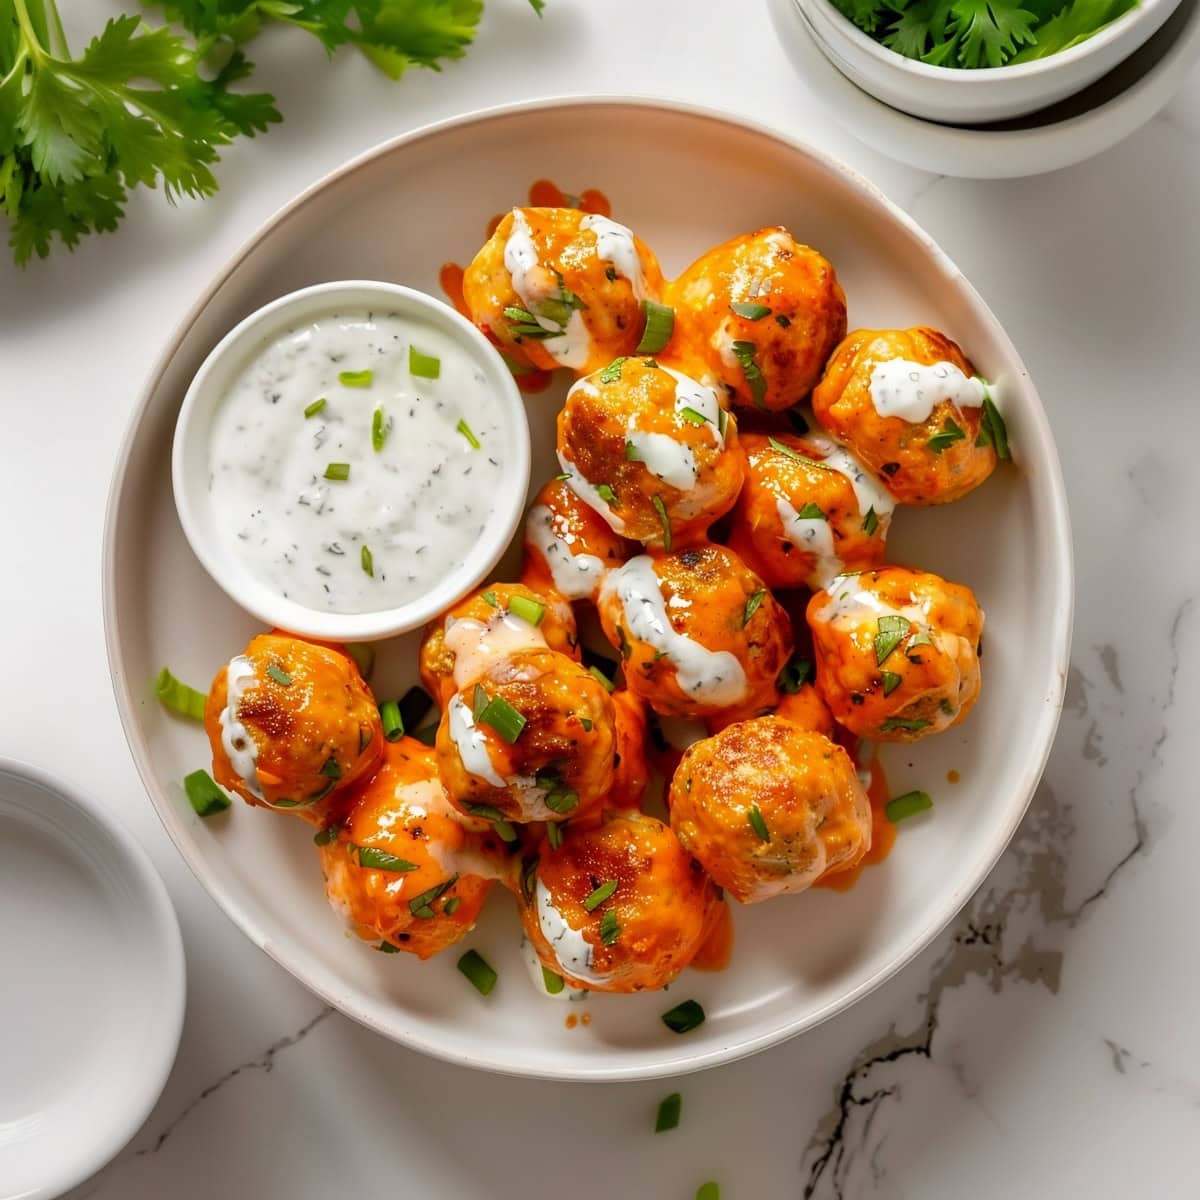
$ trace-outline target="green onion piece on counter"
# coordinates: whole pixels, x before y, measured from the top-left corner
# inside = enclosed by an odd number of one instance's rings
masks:
[[[720,1200],[720,1189],[718,1184],[713,1181],[707,1181],[697,1190],[695,1200]]]
[[[641,305],[645,320],[642,336],[636,348],[636,354],[654,354],[663,350],[669,341],[673,332],[675,316],[673,308],[650,300],[642,300]]]
[[[359,867],[401,873],[405,873],[417,870],[418,865],[376,847],[356,846]]]
[[[398,703],[394,700],[387,700],[379,705],[379,710],[384,737],[390,742],[396,742],[404,736],[405,730],[405,724]]]
[[[322,397],[308,404],[303,411],[304,419],[308,419],[319,414],[325,407],[327,402],[326,398]]]
[[[661,1018],[664,1024],[673,1032],[680,1034],[688,1032],[696,1028],[704,1022],[705,1018],[704,1010],[698,1002],[689,999],[662,1014]]]
[[[869,536],[873,536],[878,527],[879,521],[874,507],[872,505],[865,516],[861,526],[862,531]]]
[[[612,679],[602,671],[599,667],[593,665],[588,667],[588,672],[600,682],[606,691],[610,693],[614,691],[615,685]]]
[[[390,422],[386,421],[383,409],[379,407],[374,410],[372,417],[372,442],[375,452],[381,452],[384,447],[390,428]]]
[[[601,371],[599,378],[600,383],[609,384],[617,382],[620,379],[622,367],[627,358],[623,356],[615,359]]]
[[[339,373],[338,380],[343,386],[355,388],[365,388],[370,387],[373,381],[373,371],[368,369],[353,371],[344,371]]]
[[[748,302],[731,303],[731,308],[734,313],[748,320],[757,321],[768,315],[771,311],[769,307],[760,303]]]
[[[765,409],[766,380],[756,359],[756,347],[753,342],[742,340],[735,340],[730,347],[741,368],[755,406],[760,409]]]
[[[560,994],[564,988],[564,981],[562,977],[543,966],[542,972],[544,987],[547,993],[553,995]]]
[[[514,595],[508,603],[508,611],[513,615],[533,626],[539,626],[546,612],[544,605],[521,595]]]
[[[681,1108],[681,1093],[672,1093],[663,1099],[658,1106],[655,1124],[655,1133],[669,1131],[677,1128],[680,1122]]]
[[[877,665],[881,666],[894,651],[911,629],[911,622],[902,615],[889,614],[879,617],[877,623],[878,631],[874,639],[874,643]]]
[[[914,790],[890,800],[885,807],[885,815],[893,824],[932,808],[933,804],[931,797],[925,792],[921,790]]]
[[[414,377],[435,380],[439,378],[441,362],[438,357],[425,354],[417,350],[415,346],[410,345],[409,352],[409,372]]]
[[[462,973],[481,995],[486,996],[490,994],[498,979],[497,973],[476,950],[469,950],[460,957],[457,963],[458,970]]]
[[[206,699],[206,695],[175,678],[168,668],[163,667],[154,681],[155,692],[160,702],[171,711],[198,721],[203,721]]]
[[[477,718],[478,722],[488,725],[509,744],[515,743],[526,725],[526,718],[506,700],[500,696],[493,696]]]
[[[618,887],[618,880],[610,879],[596,887],[583,901],[583,906],[587,912],[592,912],[615,893]]]
[[[672,532],[671,525],[664,502],[660,496],[656,495],[652,497],[652,503],[658,515],[663,532],[663,546],[665,551],[670,552],[672,548]]]
[[[268,676],[275,682],[283,687],[288,687],[292,685],[293,681],[292,676],[285,671],[281,666],[274,662],[270,662],[266,669]]]
[[[769,841],[771,836],[764,818],[760,810],[757,805],[752,805],[748,814],[749,823],[757,837],[764,842]]]
[[[461,897],[457,896],[452,896],[443,903],[443,913],[448,916],[452,916],[457,910],[461,903]]]
[[[462,435],[473,449],[477,450],[481,449],[481,443],[464,418],[459,420],[456,426],[456,431]]]
[[[342,462],[332,462],[328,464],[324,473],[324,478],[334,481],[347,481],[350,476],[350,464]]]
[[[329,844],[336,840],[341,827],[337,822],[318,831],[313,837],[313,843],[318,846],[324,846]]]
[[[609,946],[613,944],[620,935],[621,926],[614,910],[610,909],[605,911],[601,919],[598,932],[604,945]]]
[[[742,628],[746,628],[761,605],[766,595],[766,591],[760,589],[752,594],[747,600],[744,607],[743,615]]]
[[[547,840],[551,848],[556,850],[561,846],[563,837],[563,828],[566,822],[549,822],[546,827],[546,832]]]
[[[373,555],[369,547],[364,544],[361,549],[360,558],[362,570],[370,577],[374,578],[373,559]]]
[[[679,410],[679,416],[692,425],[699,426],[710,422],[709,418],[691,406],[686,406]]]
[[[436,914],[432,907],[435,902],[458,881],[460,875],[456,873],[448,879],[421,893],[409,901],[409,909],[413,916],[422,919],[433,919]]]
[[[375,651],[372,644],[361,642],[345,643],[345,651],[355,663],[363,680],[369,680],[374,668],[375,658]]]
[[[227,794],[220,788],[206,770],[197,770],[184,777],[183,784],[186,795],[195,813],[203,819],[231,808],[231,801]]]

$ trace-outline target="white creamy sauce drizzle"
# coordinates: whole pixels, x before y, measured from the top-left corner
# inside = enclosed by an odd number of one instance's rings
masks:
[[[870,378],[869,389],[874,408],[880,417],[897,417],[909,423],[918,424],[928,420],[937,404],[949,400],[959,408],[982,406],[986,393],[983,383],[979,379],[967,376],[953,363],[942,361],[930,366],[902,359],[893,359],[876,365]]]
[[[929,611],[931,602],[928,598],[921,605],[909,604],[898,608],[884,601],[876,594],[860,586],[857,575],[837,576],[824,586],[831,599],[815,615],[815,619],[826,624],[840,623],[855,627],[866,621],[877,621],[879,617],[892,615],[905,617],[920,631],[926,631],[937,645],[941,645],[938,631],[929,625]]]
[[[895,501],[881,481],[862,464],[849,450],[814,428],[803,438],[820,457],[821,464],[843,475],[851,484],[856,496],[860,512],[864,515],[873,508],[881,526],[885,531],[895,507]]]
[[[541,998],[561,1002],[575,1002],[587,999],[589,994],[585,989],[579,989],[566,985],[556,993],[551,993],[546,990],[542,963],[533,944],[528,938],[523,936],[521,942],[521,957],[526,967],[535,990]]]
[[[545,648],[547,644],[540,628],[532,625],[505,609],[498,608],[486,624],[471,618],[446,617],[444,628],[445,645],[455,656],[453,675],[456,687],[461,689],[480,677],[491,663],[525,649]]]
[[[594,232],[597,243],[597,255],[600,260],[611,263],[621,275],[630,281],[635,297],[640,301],[644,296],[644,273],[632,231],[623,225],[599,214],[589,214],[580,221],[580,228]]]
[[[625,527],[623,519],[613,511],[607,502],[601,497],[596,489],[578,470],[573,462],[566,457],[560,448],[556,453],[568,487],[586,504],[602,517],[611,529],[618,534],[624,534]]]
[[[534,318],[539,326],[552,335],[541,340],[546,352],[562,366],[578,370],[586,364],[591,348],[591,339],[581,311],[571,309],[566,325],[538,311],[542,301],[559,299],[560,293],[559,282],[552,272],[540,263],[529,225],[520,209],[512,209],[512,227],[504,249],[504,264],[511,277],[514,290],[520,298],[524,307]]]
[[[475,725],[472,709],[456,694],[449,702],[449,732],[465,769],[472,775],[498,788],[505,788],[505,781],[496,770],[491,760],[484,733]]]
[[[556,531],[556,519],[554,513],[545,505],[535,505],[529,512],[526,522],[526,538],[541,554],[550,572],[557,591],[570,600],[579,600],[591,597],[601,582],[607,569],[602,559],[595,555],[577,552],[571,548],[576,536],[568,531],[561,534]]]
[[[349,614],[384,610],[417,599],[464,562],[492,518],[492,498],[503,475],[504,433],[483,372],[449,334],[394,313],[363,310],[331,311],[262,345],[233,380],[214,416],[208,444],[209,494],[214,526],[228,536],[231,549],[257,579],[283,596],[314,610]],[[409,346],[440,360],[438,380],[416,378],[409,371]],[[371,372],[370,385],[356,388],[339,382],[340,372]],[[372,427],[375,410],[381,410],[386,435],[380,451],[373,448]],[[326,479],[328,466],[348,463],[348,479]],[[464,420],[482,446],[477,451],[456,427]],[[363,548],[369,549],[372,575],[363,566]],[[324,404],[307,419],[304,410],[320,400]]]
[[[803,550],[811,554],[814,562],[811,578],[822,586],[839,575],[844,570],[844,564],[836,553],[833,533],[829,521],[824,518],[801,518],[792,504],[787,499],[777,498],[776,503],[778,516],[786,536]]]
[[[240,700],[246,688],[258,680],[254,665],[246,656],[238,655],[229,662],[226,673],[227,701],[218,718],[222,746],[231,764],[253,795],[262,800],[263,794],[256,773],[258,752],[256,744],[250,733],[237,717]]]
[[[746,676],[738,659],[729,651],[712,651],[690,638],[675,631],[668,617],[664,600],[651,557],[640,555],[609,573],[602,588],[602,599],[614,595],[621,605],[630,634],[663,654],[675,666],[677,683],[682,691],[700,703],[721,707],[733,705],[744,699],[747,688]]]
[[[539,879],[534,890],[540,930],[559,963],[562,972],[582,982],[603,985],[608,976],[593,970],[594,948],[581,931],[572,928],[554,905],[548,889]]]
[[[706,423],[716,446],[724,446],[724,438],[720,429],[721,406],[716,390],[670,367],[660,367],[676,380],[674,410],[678,413],[689,407],[708,419]]]
[[[637,458],[651,474],[680,491],[688,491],[698,483],[698,470],[694,454],[689,447],[667,434],[641,432],[631,425],[627,429],[626,438]]]

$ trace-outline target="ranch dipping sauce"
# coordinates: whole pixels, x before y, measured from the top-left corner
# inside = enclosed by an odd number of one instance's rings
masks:
[[[449,335],[423,321],[365,307],[336,309],[263,344],[236,377],[214,415],[208,448],[209,490],[216,522],[249,572],[284,597],[313,610],[345,614],[383,611],[416,600],[460,566],[485,529],[504,467],[499,405],[490,397],[484,373]]]

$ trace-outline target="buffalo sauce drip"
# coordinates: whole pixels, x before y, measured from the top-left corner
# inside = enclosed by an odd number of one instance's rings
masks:
[[[732,954],[734,935],[732,915],[728,902],[722,901],[717,907],[702,945],[690,964],[694,968],[713,971],[722,970],[728,965]]]
[[[864,868],[884,861],[892,849],[896,836],[895,825],[887,818],[885,809],[890,797],[886,776],[879,758],[876,754],[869,763],[870,779],[868,794],[872,815],[872,841],[870,850],[858,864],[851,868],[822,877],[813,886],[839,891],[847,891],[855,884]]]
[[[540,179],[529,186],[528,202],[531,207],[568,207],[607,217],[611,215],[611,205],[606,195],[598,189],[586,189],[578,195],[564,193],[552,180]],[[470,320],[470,313],[465,303],[463,292],[464,268],[456,263],[447,261],[439,272],[439,283],[444,293],[459,313]],[[525,369],[519,373],[513,372],[520,391],[530,394],[540,393],[548,387],[552,379],[552,372],[536,369]],[[486,228],[485,238],[491,238],[505,214],[501,213],[492,217]]]

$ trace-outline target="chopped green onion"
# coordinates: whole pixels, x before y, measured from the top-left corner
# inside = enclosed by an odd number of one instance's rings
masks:
[[[615,383],[620,379],[622,368],[626,358],[623,356],[615,359],[600,372],[599,379],[601,383],[608,384]]]
[[[472,711],[473,719],[477,722],[488,704],[489,698],[484,687],[480,684],[476,684],[473,690],[472,697]]]
[[[499,603],[497,593],[493,590],[488,590],[482,593],[482,598],[490,607],[499,607]]]
[[[927,629],[921,631],[910,640],[909,649],[923,645],[933,645],[929,631]]]
[[[757,805],[752,805],[748,814],[749,823],[757,837],[764,842],[770,841],[771,836],[764,818]]]
[[[878,528],[879,521],[874,507],[872,505],[865,516],[861,526],[862,531],[869,536],[873,536]]]
[[[610,909],[605,911],[601,919],[598,930],[600,938],[605,946],[611,946],[621,934],[621,926],[614,910]]]
[[[807,466],[825,470],[832,470],[825,463],[811,458],[800,453],[773,437],[768,437],[768,442],[771,448],[797,462]]]
[[[475,450],[481,449],[481,443],[464,418],[459,420],[456,426],[456,431],[466,438],[471,447]]]
[[[637,354],[654,354],[663,350],[669,341],[673,332],[675,316],[673,308],[650,300],[642,300],[641,307],[645,318],[642,336],[636,348]]]
[[[731,303],[731,308],[734,313],[750,321],[757,321],[768,315],[771,311],[769,307],[760,303],[746,302]]]
[[[322,397],[308,404],[302,412],[306,420],[320,413],[325,407],[327,402],[326,398]]]
[[[462,973],[481,995],[486,996],[490,994],[498,979],[497,972],[474,950],[469,950],[460,957],[457,963],[458,970]]]
[[[500,696],[494,696],[489,702],[477,718],[478,722],[488,725],[509,744],[515,743],[526,725],[526,718],[506,700]]]
[[[340,780],[343,773],[341,766],[334,756],[330,756],[322,766],[319,773],[323,777],[334,780]]]
[[[705,1013],[701,1005],[694,1000],[689,999],[662,1014],[661,1018],[664,1024],[673,1032],[680,1034],[688,1032],[696,1028],[705,1021]]]
[[[419,378],[438,379],[440,375],[440,359],[435,356],[427,355],[417,350],[415,346],[410,344],[409,353],[409,367],[410,375]]]
[[[804,659],[793,657],[778,675],[776,685],[779,690],[787,694],[796,694],[808,679],[812,670],[812,665],[810,661]]]
[[[663,547],[665,551],[670,552],[672,548],[672,530],[665,504],[661,496],[655,494],[652,498],[652,504],[658,515],[663,534]]]
[[[572,477],[571,472],[561,472],[554,476],[554,482],[562,482],[569,481]]]
[[[597,495],[608,504],[614,507],[618,506],[618,502],[616,494],[612,487],[607,484],[600,484],[596,489]]]
[[[609,693],[614,691],[615,685],[612,679],[602,671],[599,667],[593,665],[588,667],[589,673],[596,678]]]
[[[341,827],[339,823],[335,823],[319,830],[313,837],[314,844],[318,846],[324,846],[329,844],[336,840]]]
[[[885,807],[885,815],[890,822],[897,823],[918,813],[932,808],[933,804],[931,797],[925,792],[921,790],[913,790],[889,801]]]
[[[576,791],[563,788],[556,788],[547,792],[544,798],[545,805],[553,812],[562,815],[573,811],[579,805],[579,797]]]
[[[355,371],[344,371],[339,373],[338,382],[347,387],[364,388],[371,386],[373,379],[373,371],[366,369]]]
[[[535,316],[526,310],[514,306],[504,307],[503,314],[511,322],[511,332],[518,343],[524,338],[529,338],[542,340],[563,335],[564,330],[550,330],[542,327]]]
[[[879,728],[881,732],[889,732],[900,730],[911,732],[919,732],[929,727],[932,722],[924,719],[908,719],[893,717],[882,722]]]
[[[461,897],[456,895],[446,900],[443,905],[443,911],[445,915],[452,916],[457,910],[461,903]]]
[[[203,720],[206,701],[206,695],[175,678],[168,668],[163,667],[156,678],[154,686],[156,695],[162,704],[171,711],[195,720]]]
[[[520,595],[514,595],[508,602],[508,611],[514,616],[533,626],[539,626],[545,614],[545,605]]]
[[[543,966],[542,972],[544,987],[547,993],[553,995],[560,994],[564,988],[564,981],[562,977],[556,973]]]
[[[372,442],[375,452],[381,452],[385,444],[390,428],[390,422],[386,421],[384,411],[380,406],[374,410],[372,417]]]
[[[283,687],[291,686],[293,682],[292,676],[286,672],[276,662],[270,662],[266,669],[267,675],[275,682]]]
[[[745,629],[761,605],[766,595],[765,589],[760,589],[756,591],[746,600],[743,613],[742,628]]]
[[[896,688],[900,686],[902,679],[901,675],[888,671],[884,671],[880,673],[883,687],[883,694],[885,697],[891,694]]]
[[[628,439],[625,443],[624,458],[628,461],[643,461],[634,442]]]
[[[384,737],[390,742],[396,742],[404,736],[405,725],[398,702],[394,700],[387,700],[379,705],[379,710]]]
[[[610,879],[596,887],[583,901],[583,906],[587,912],[592,912],[615,893],[618,887],[618,880]]]
[[[803,520],[819,520],[828,521],[827,515],[815,502],[809,501],[801,508],[797,514],[798,519]]]
[[[378,946],[379,952],[386,954],[391,954],[402,953],[399,947],[387,941],[381,941]]]
[[[360,559],[362,570],[370,577],[374,578],[373,559],[373,555],[369,547],[364,544],[361,548]]]
[[[593,722],[591,718],[581,717],[579,719],[582,727],[585,732],[591,732],[593,727]]]
[[[735,340],[731,347],[734,356],[740,365],[754,404],[760,409],[765,409],[764,399],[766,390],[766,380],[755,358],[756,348],[753,342],[742,340]]]
[[[690,406],[686,406],[679,410],[679,414],[684,420],[693,425],[699,426],[703,424],[710,423],[710,419],[702,413]]]
[[[197,815],[204,818],[231,808],[231,801],[227,794],[217,785],[207,771],[197,770],[184,777],[183,782],[184,789],[192,808]]]
[[[496,832],[502,841],[513,844],[517,839],[517,835],[513,826],[497,808],[487,805],[473,804],[467,806],[468,814],[491,821]]]
[[[522,895],[528,900],[532,900],[536,891],[537,871],[539,859],[536,855],[529,859],[524,861],[520,878],[520,884]]]
[[[881,666],[894,651],[911,629],[911,622],[902,615],[886,615],[878,618],[878,631],[874,639],[874,643],[877,665]]]
[[[948,446],[965,437],[964,431],[953,419],[948,417],[944,423],[942,429],[927,440],[928,449],[936,455],[940,455]]]
[[[680,1122],[681,1106],[681,1094],[673,1093],[663,1099],[658,1106],[655,1124],[655,1133],[669,1131],[677,1128]]]
[[[719,434],[723,439],[725,435],[729,418],[729,413],[725,408],[720,408],[718,415],[718,428]]]
[[[990,394],[985,392],[980,431],[975,442],[975,446],[992,445],[998,458],[1002,460],[1010,460],[1011,456],[1006,425],[1003,417],[992,400]]]
[[[549,822],[546,827],[546,836],[551,848],[556,850],[561,846],[563,837],[563,828],[566,822]]]
[[[412,915],[422,919],[431,919],[436,915],[431,905],[458,882],[459,876],[456,872],[448,879],[421,893],[409,901],[409,908]]]
[[[375,847],[357,846],[357,860],[360,867],[400,873],[410,872],[418,869],[418,865],[409,861]]]
[[[718,1184],[713,1181],[708,1181],[701,1185],[696,1194],[695,1200],[720,1200],[720,1189]]]
[[[348,481],[350,474],[350,464],[342,462],[332,462],[327,465],[324,474],[324,478],[335,481]]]
[[[344,648],[347,654],[355,663],[363,680],[368,680],[372,674],[375,660],[375,652],[371,643],[355,642],[345,644]]]

